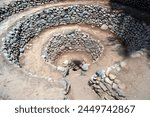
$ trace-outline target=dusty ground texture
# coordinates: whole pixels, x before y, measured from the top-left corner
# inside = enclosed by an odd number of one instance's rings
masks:
[[[68,25],[66,26],[62,26],[48,29],[44,30],[41,34],[30,42],[26,49],[24,55],[20,58],[23,68],[19,68],[12,64],[8,62],[6,58],[5,58],[0,50],[0,99],[67,99],[86,99],[93,100],[100,99],[98,95],[88,86],[88,81],[93,74],[94,74],[96,70],[101,69],[105,69],[110,66],[125,59],[127,63],[127,67],[120,72],[117,76],[118,79],[126,85],[124,91],[128,99],[150,99],[150,61],[145,54],[140,57],[136,58],[127,57],[125,56],[123,46],[120,45],[119,40],[115,36],[115,35],[107,31],[103,31],[98,28],[84,25]],[[102,56],[96,63],[92,63],[90,56],[85,53],[81,53],[75,52],[71,53],[67,53],[59,57],[60,58],[56,61],[56,65],[60,65],[66,60],[73,58],[80,58],[84,59],[91,64],[89,70],[85,76],[80,76],[80,71],[71,71],[69,77],[68,75],[66,79],[70,81],[71,85],[71,89],[70,93],[66,96],[64,94],[64,87],[62,83],[61,84],[62,75],[49,65],[44,62],[41,56],[44,46],[47,42],[52,36],[53,34],[61,32],[65,30],[71,30],[74,29],[78,29],[91,35],[95,39],[99,40],[104,46],[104,51]],[[41,9],[50,7],[54,6],[74,4],[99,4],[108,7],[107,1],[102,0],[98,1],[87,1],[72,0],[55,4],[41,6],[27,10],[19,14],[16,14],[10,17],[6,20],[0,23],[0,47],[2,43],[2,38],[6,35],[9,28],[15,24],[18,20],[24,16],[28,15],[37,11]],[[118,40],[113,44],[109,42],[110,36]],[[4,2],[8,4],[10,0],[0,1],[1,6]]]

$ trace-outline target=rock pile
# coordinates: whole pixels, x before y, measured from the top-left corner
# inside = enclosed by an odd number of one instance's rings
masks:
[[[15,25],[11,31],[8,34],[4,40],[3,49],[3,51],[9,60],[17,64],[19,64],[19,57],[21,53],[23,53],[26,44],[34,37],[39,34],[42,30],[47,28],[61,25],[74,24],[85,24],[100,27],[103,25],[105,25],[105,29],[104,26],[103,27],[103,29],[109,30],[114,33],[118,36],[120,37],[127,47],[129,51],[139,50],[139,49],[148,47],[150,41],[144,39],[149,35],[150,31],[150,27],[143,23],[131,17],[131,16],[124,13],[120,13],[116,11],[112,11],[110,10],[97,5],[70,5],[72,6],[60,7],[54,7],[42,10],[23,19]],[[106,28],[107,25],[108,28]]]
[[[101,55],[103,51],[104,47],[99,43],[87,34],[79,31],[73,30],[66,34],[61,33],[57,35],[56,35],[50,39],[50,40],[46,49],[45,50],[47,51],[43,53],[45,53],[45,57],[44,57],[46,60],[47,61],[51,60],[53,63],[57,58],[58,57],[62,54],[70,51],[85,51],[91,55],[94,62],[95,61],[101,56]]]
[[[122,100],[126,99],[125,92],[124,94],[123,89],[125,89],[125,85],[118,80],[115,73],[114,74],[114,70],[116,73],[119,72],[118,69],[119,66],[120,68],[120,69],[125,67],[127,65],[125,65],[126,63],[124,62],[119,63],[121,64],[115,64],[114,66],[110,67],[106,70],[106,73],[104,70],[100,70],[96,71],[96,74],[91,77],[88,83],[92,88],[100,97],[101,99],[112,100]]]
[[[33,7],[48,3],[55,2],[59,1],[57,0],[16,0],[18,1],[13,1],[7,5],[6,5],[2,7],[0,7],[0,22],[4,20],[8,17],[12,15],[20,12],[30,8]]]

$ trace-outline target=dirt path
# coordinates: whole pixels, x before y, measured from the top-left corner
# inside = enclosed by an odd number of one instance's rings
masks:
[[[76,71],[71,71],[71,73],[69,74],[72,74],[68,76],[67,79],[70,81],[71,85],[71,90],[68,96],[69,98],[69,99],[84,100],[96,100],[100,99],[98,95],[92,90],[91,91],[91,87],[88,86],[88,81],[90,76],[87,74],[86,76],[82,76],[80,75],[80,71],[74,72]]]

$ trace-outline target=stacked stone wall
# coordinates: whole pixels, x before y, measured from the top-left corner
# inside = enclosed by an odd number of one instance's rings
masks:
[[[4,46],[3,50],[9,60],[15,62],[15,63],[19,63],[19,57],[21,53],[23,53],[25,45],[34,37],[40,33],[43,30],[47,28],[65,25],[72,24],[80,24],[93,25],[98,27],[102,29],[105,27],[105,29],[110,31],[114,33],[119,37],[120,37],[127,48],[129,52],[139,50],[143,48],[149,47],[149,40],[146,38],[149,36],[150,32],[150,27],[145,24],[145,23],[138,20],[124,13],[120,13],[116,11],[112,11],[110,10],[97,5],[70,5],[72,6],[60,7],[54,7],[42,10],[36,13],[32,14],[28,17],[19,21],[7,35],[4,42]]]
[[[17,1],[13,1],[8,4],[9,5],[5,5],[2,7],[0,7],[0,22],[4,20],[8,17],[12,15],[20,12],[30,8],[45,4],[53,2],[58,2],[58,0],[15,0]]]

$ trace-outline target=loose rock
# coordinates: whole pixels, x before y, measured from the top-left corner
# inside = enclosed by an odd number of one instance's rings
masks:
[[[112,74],[109,74],[109,78],[112,80],[115,80],[116,79],[116,75]]]
[[[106,77],[105,72],[105,70],[97,70],[96,73],[97,76],[103,78],[105,78]]]
[[[58,66],[57,69],[59,71],[64,72],[66,68],[64,67]]]
[[[128,65],[127,64],[125,61],[121,61],[123,62],[120,62],[120,66],[123,68],[124,68]]]
[[[116,89],[116,93],[117,92],[119,96],[125,97],[125,93],[121,90],[120,89]]]
[[[112,88],[115,90],[119,88],[117,84],[115,83],[113,83]]]
[[[81,66],[82,70],[87,71],[88,71],[89,67],[89,64],[84,64]]]
[[[104,23],[101,27],[102,30],[107,30],[108,28],[109,27],[105,24]]]

